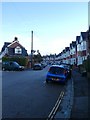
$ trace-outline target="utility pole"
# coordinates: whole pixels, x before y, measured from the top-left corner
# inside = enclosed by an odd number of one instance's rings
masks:
[[[31,69],[33,66],[33,31],[31,31]]]

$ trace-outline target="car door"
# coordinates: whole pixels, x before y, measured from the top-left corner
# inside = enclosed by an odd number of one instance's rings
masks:
[[[12,62],[10,62],[9,65],[9,67],[10,65],[9,70],[14,70],[15,68],[14,63]]]

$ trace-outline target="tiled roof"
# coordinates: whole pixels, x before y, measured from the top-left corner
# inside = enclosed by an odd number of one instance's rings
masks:
[[[15,41],[13,42],[12,43],[8,45],[8,47],[13,48],[17,47],[17,46],[25,48],[17,41]]]
[[[72,41],[72,46],[75,47],[76,45],[76,41]]]
[[[75,46],[76,46],[76,41],[72,41],[72,43],[70,43],[70,48],[71,48]]]
[[[56,57],[62,56],[61,55],[61,53],[59,53]]]
[[[11,42],[4,42],[4,44],[2,48],[1,52],[3,52],[7,46],[11,44]]]
[[[70,49],[72,47],[72,43],[70,43]]]
[[[7,44],[7,47],[14,48],[18,46],[24,48],[19,42],[17,37],[15,37],[13,41],[8,44],[9,43],[5,43]]]
[[[80,43],[80,36],[76,36],[76,42],[79,43]]]
[[[86,41],[88,33],[86,32],[81,32],[81,35],[84,41],[85,39]]]
[[[66,47],[65,50],[68,51],[69,49],[69,47]]]
[[[6,47],[10,44],[12,43],[10,42],[4,42],[4,44]]]
[[[61,52],[65,53],[65,49]]]

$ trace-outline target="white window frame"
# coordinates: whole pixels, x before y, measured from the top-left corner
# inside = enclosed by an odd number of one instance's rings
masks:
[[[15,49],[15,54],[22,54],[22,50],[18,45]]]

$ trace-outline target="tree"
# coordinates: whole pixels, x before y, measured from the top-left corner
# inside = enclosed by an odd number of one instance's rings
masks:
[[[40,50],[37,50],[37,54],[33,56],[35,57],[33,58],[35,63],[37,63],[35,62],[39,63],[43,60],[41,55],[39,51]]]

